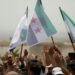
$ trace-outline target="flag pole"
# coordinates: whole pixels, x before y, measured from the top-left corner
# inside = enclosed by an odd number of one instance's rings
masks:
[[[68,33],[69,37],[73,48],[75,52],[75,47],[73,43],[73,41],[69,32]]]
[[[55,47],[55,43],[53,37],[53,36],[51,36],[52,42]]]
[[[71,43],[72,44],[72,48],[74,49],[75,52],[75,46],[74,46],[72,38],[68,30],[69,30],[65,23],[64,23],[67,30],[68,35]],[[59,7],[59,9],[61,13],[63,19],[64,21],[64,19],[63,15],[61,11],[61,7]]]
[[[23,45],[23,43],[21,46],[20,57],[21,58],[22,57]]]

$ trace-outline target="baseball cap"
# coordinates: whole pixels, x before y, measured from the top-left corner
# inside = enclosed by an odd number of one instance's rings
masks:
[[[54,67],[52,71],[52,74],[55,75],[61,74],[61,75],[65,74],[61,71],[63,70],[59,67]]]

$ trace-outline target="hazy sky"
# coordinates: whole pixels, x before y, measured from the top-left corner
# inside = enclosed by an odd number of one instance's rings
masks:
[[[36,3],[37,0],[0,0],[0,41],[1,39],[5,40],[9,39],[10,36],[14,36],[13,35],[19,22],[21,17],[24,15],[27,5],[28,5],[29,9],[29,14],[28,23],[29,23],[31,18],[33,14]],[[55,27],[57,31],[57,34],[54,35],[54,38],[58,40],[59,39],[63,39],[61,40],[65,39],[69,39],[67,34],[66,29],[64,25],[64,23],[59,10],[59,6],[61,6],[61,7],[71,18],[75,23],[75,0],[42,0],[43,6],[46,13],[49,18]]]

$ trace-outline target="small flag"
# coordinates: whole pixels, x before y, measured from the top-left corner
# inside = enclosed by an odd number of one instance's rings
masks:
[[[64,21],[67,25],[69,30],[68,32],[70,33],[73,43],[75,43],[75,24],[71,19],[64,11],[60,9],[60,11],[62,15]]]
[[[27,39],[28,46],[30,47],[39,43],[47,39],[51,36],[56,33],[56,30],[51,22],[45,13],[43,9],[43,8],[41,0],[37,0],[37,1],[34,13],[31,20],[28,30]]]
[[[26,12],[22,18],[21,19],[19,23],[15,33],[14,34],[14,35],[10,44],[9,51],[13,50],[14,48],[26,42],[27,32],[27,24],[28,12],[28,8],[27,6]]]

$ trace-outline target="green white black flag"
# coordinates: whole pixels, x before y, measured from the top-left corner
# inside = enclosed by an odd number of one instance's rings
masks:
[[[75,24],[71,19],[64,11],[60,9],[64,22],[67,24],[69,31],[70,34],[72,39],[73,43],[75,43]]]
[[[39,43],[47,39],[51,36],[56,33],[56,30],[51,22],[45,13],[43,9],[43,7],[41,1],[42,0],[37,0],[37,1],[34,13],[32,18],[28,29],[28,33],[27,40],[28,46],[30,46],[30,47]]]

